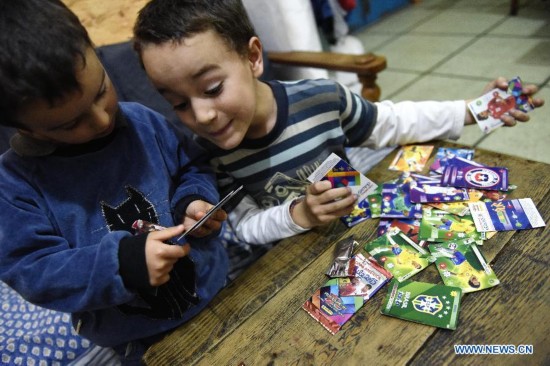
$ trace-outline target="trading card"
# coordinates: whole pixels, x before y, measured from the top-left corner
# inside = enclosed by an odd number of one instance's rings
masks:
[[[419,239],[418,235],[420,228],[420,219],[410,219],[400,218],[398,219],[380,219],[378,229],[377,235],[381,236],[385,234],[392,228],[397,228],[404,234],[414,242],[418,244],[420,247],[424,247],[426,245],[425,241]]]
[[[469,196],[466,188],[443,186],[442,187],[440,182],[432,182],[424,181],[426,182],[418,183],[410,188],[410,199],[412,203],[444,202],[448,202],[465,201],[469,199]]]
[[[522,199],[517,199],[492,202],[475,202],[469,204],[470,211],[477,230],[478,232],[497,231],[522,230],[536,228],[545,226],[544,221],[531,198],[524,198]]]
[[[475,188],[485,190],[508,190],[508,169],[504,167],[489,167],[485,166],[481,167],[472,165],[468,166],[460,167],[452,165],[447,165],[444,170],[443,176],[441,181],[441,185],[446,186],[471,188]]]
[[[348,215],[343,216],[339,219],[348,227],[352,227],[370,218],[371,217],[371,213],[367,198],[363,200],[358,202],[355,206],[352,212]]]
[[[179,242],[186,236],[193,231],[197,229],[203,225],[215,212],[222,208],[222,206],[226,203],[236,194],[243,188],[242,184],[240,187],[232,191],[221,200],[218,203],[208,210],[208,212],[191,227],[180,236],[178,237],[176,241]]]
[[[429,249],[431,253],[436,259],[435,263],[445,285],[451,286],[460,287],[464,293],[477,291],[493,287],[500,283],[493,270],[488,264],[479,249],[475,243],[468,244],[463,241],[451,241],[446,243],[434,244],[430,244]]]
[[[343,239],[336,243],[333,254],[333,262],[330,267],[326,273],[330,278],[340,277],[354,276],[355,266],[353,256],[354,249],[357,247],[358,243],[354,239],[352,235],[348,237]]]
[[[374,192],[369,195],[368,194],[367,201],[369,206],[370,212],[372,218],[377,218],[381,216],[382,198],[382,185],[379,185],[375,190]]]
[[[460,216],[470,214],[469,205],[467,204],[480,201],[488,202],[495,201],[501,201],[507,198],[507,192],[502,191],[480,190],[471,188],[467,189],[469,198],[467,201],[457,202],[452,202],[448,203],[442,202],[439,203],[433,202],[428,203],[428,205],[436,208],[443,211]],[[514,188],[511,184],[509,186],[508,192]]]
[[[364,297],[365,301],[373,297],[376,292],[381,288],[392,278],[392,274],[377,263],[375,257],[367,257],[359,252],[355,257],[355,264],[356,268],[354,277],[349,280],[357,285],[358,289],[356,294]],[[347,291],[341,289],[340,294],[343,295],[342,291]]]
[[[362,307],[365,302],[363,296],[341,296],[339,288],[339,278],[332,278],[325,285],[321,287],[302,305],[302,308],[332,334],[336,334],[347,321]]]
[[[337,155],[333,153],[306,179],[313,183],[322,180],[327,180],[331,182],[333,188],[342,187],[349,187],[358,197],[358,202],[366,199],[369,194],[373,193],[377,186],[377,185],[351,166]]]
[[[478,125],[483,132],[487,134],[505,124],[500,119],[502,115],[506,113],[511,109],[516,107],[515,97],[499,89],[494,89],[469,103],[468,106]]]
[[[389,167],[390,170],[418,172],[423,170],[424,167],[429,158],[434,146],[420,145],[408,145],[402,147],[397,153],[394,159]]]
[[[430,170],[437,173],[442,174],[444,169],[449,163],[453,158],[458,157],[469,160],[472,160],[474,155],[474,149],[455,148],[443,147],[439,147],[435,157],[434,163],[430,166]]]
[[[481,232],[477,231],[473,219],[471,215],[457,216],[428,206],[424,206],[423,211],[419,234],[419,239],[431,242],[438,242],[463,239],[469,238],[475,241],[486,240],[486,234]]]
[[[429,252],[421,247],[410,239],[397,228],[391,228],[387,233],[368,243],[363,247],[367,252],[376,259],[376,261],[394,276],[397,280],[402,281],[409,278],[424,269],[430,264],[430,259]]]
[[[532,97],[523,93],[522,88],[522,83],[519,76],[509,81],[507,92],[515,98],[516,109],[520,110],[526,113],[533,110],[534,106],[532,101]]]
[[[410,187],[409,183],[402,184],[384,183],[382,187],[380,206],[380,217],[385,218],[420,218],[422,215],[422,208],[421,204],[411,202],[410,195]]]
[[[456,329],[458,322],[458,318],[462,294],[462,290],[458,287],[419,282],[409,280],[401,282],[394,279],[390,282],[387,294],[381,309],[382,314],[406,320],[446,329]]]

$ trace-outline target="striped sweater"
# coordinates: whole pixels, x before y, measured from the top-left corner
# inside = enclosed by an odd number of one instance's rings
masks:
[[[363,146],[373,148],[426,141],[438,138],[459,138],[464,121],[465,101],[447,102],[403,102],[399,103],[385,102],[373,104],[353,93],[344,86],[330,80],[302,80],[294,82],[269,81],[277,106],[277,118],[275,126],[266,136],[256,139],[244,139],[236,149],[224,150],[201,138],[198,142],[211,152],[211,163],[216,171],[222,195],[242,184],[245,192],[233,207],[229,208],[229,223],[239,239],[250,244],[267,244],[306,231],[291,220],[288,208],[292,200],[304,194],[308,176],[327,157],[333,152],[346,159],[345,147]]]

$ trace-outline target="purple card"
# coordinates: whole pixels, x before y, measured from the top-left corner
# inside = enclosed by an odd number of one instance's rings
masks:
[[[453,159],[459,157],[464,159],[471,160],[474,154],[474,150],[472,149],[456,148],[440,147],[437,152],[434,162],[430,167],[430,170],[441,174],[446,166],[451,164],[453,161]]]
[[[508,190],[508,169],[504,167],[468,166],[463,166],[463,167],[452,165],[445,168],[441,181],[441,184],[447,186],[473,188],[484,190],[500,190],[504,191]]]
[[[445,186],[441,186],[441,182],[429,182],[425,181],[421,183],[419,182],[416,186],[412,186],[410,190],[410,198],[411,202],[416,203],[441,202],[451,202],[464,201],[470,199],[466,188],[461,188]]]

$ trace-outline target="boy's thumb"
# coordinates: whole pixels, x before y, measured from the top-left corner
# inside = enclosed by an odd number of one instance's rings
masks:
[[[162,230],[151,232],[150,235],[154,235],[154,239],[162,241],[167,241],[181,234],[184,230],[184,226],[182,225],[177,225],[179,226],[169,227]]]

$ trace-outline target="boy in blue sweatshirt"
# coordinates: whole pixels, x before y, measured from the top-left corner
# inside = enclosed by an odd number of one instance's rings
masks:
[[[225,212],[219,211],[201,228],[190,234],[183,245],[167,244],[202,217],[219,198],[214,176],[203,158],[203,151],[191,141],[177,134],[160,115],[136,103],[118,103],[114,88],[96,55],[87,33],[75,15],[59,0],[22,0],[0,3],[0,124],[16,128],[19,132],[11,139],[11,149],[0,157],[0,278],[30,302],[46,308],[72,313],[73,324],[80,334],[98,345],[112,347],[125,356],[124,363],[137,362],[147,347],[168,331],[187,321],[199,312],[225,284],[228,267],[226,251],[214,235],[226,218]],[[168,228],[164,230],[136,235],[132,226],[139,219]]]

